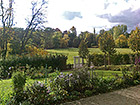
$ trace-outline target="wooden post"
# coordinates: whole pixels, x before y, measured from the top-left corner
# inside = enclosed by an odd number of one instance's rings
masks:
[[[78,68],[80,68],[80,57],[78,57]]]
[[[74,68],[76,68],[76,57],[74,57]]]

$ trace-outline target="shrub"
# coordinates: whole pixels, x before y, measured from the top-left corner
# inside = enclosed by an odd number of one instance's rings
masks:
[[[46,59],[46,63],[48,66],[49,68],[51,65],[53,72],[55,69],[62,70],[66,69],[66,66],[67,56],[63,55],[59,55],[58,54],[54,55],[46,56],[45,61]]]
[[[139,83],[140,79],[140,74],[136,69],[136,67],[132,67],[131,70],[131,72],[128,71],[130,70],[126,67],[125,67],[121,68],[121,69],[123,76],[122,77],[123,83],[125,86],[129,86],[134,85],[138,83]]]
[[[65,74],[61,73],[52,81],[55,81],[51,83],[53,83],[52,86],[57,88],[58,89],[62,89],[68,91],[68,92],[70,95],[72,91],[84,92],[84,91],[89,85],[90,77],[90,73],[89,75],[88,69],[84,68],[80,69],[78,69],[74,70],[71,74]]]
[[[3,78],[10,78],[13,72],[17,70],[19,68],[24,67],[25,72],[26,70],[27,69],[29,68],[27,68],[26,67],[27,64],[31,67],[28,69],[34,68],[32,70],[34,69],[35,70],[37,69],[38,70],[42,67],[44,67],[45,69],[47,63],[47,68],[51,67],[52,69],[52,73],[55,69],[62,70],[66,69],[66,65],[67,57],[63,55],[59,55],[55,54],[57,55],[48,55],[45,57],[40,56],[36,56],[28,57],[29,56],[17,57],[13,58],[0,61],[0,77]]]
[[[89,84],[90,82],[90,74],[88,70],[88,68],[84,67],[80,69],[76,69],[71,73],[73,74],[72,78],[73,80],[73,84],[74,90],[81,92],[83,92],[86,88],[90,86]]]
[[[85,96],[91,96],[93,94],[91,90],[87,90],[84,92]]]
[[[35,81],[34,83],[26,87],[27,88],[25,92],[27,96],[26,99],[29,103],[35,105],[40,105],[38,104],[43,105],[48,105],[49,103],[50,98],[49,100],[49,98],[50,94],[49,96],[50,92],[50,91],[46,85],[47,84],[42,83],[39,81]]]
[[[104,65],[104,55],[102,54],[97,54],[95,53],[89,56],[91,58],[87,58],[91,60],[90,61],[96,66],[99,66]]]
[[[45,78],[46,74],[47,73],[51,71],[51,69],[47,69],[42,66],[39,68],[31,67],[28,65],[27,64],[25,68],[27,69],[22,71],[25,71],[26,75],[31,78],[34,79],[41,78]]]
[[[114,78],[106,78],[100,77],[96,77],[96,79],[94,78],[92,79],[92,83],[94,90],[96,90],[97,93],[104,93],[112,90],[113,88],[113,84],[115,80]]]
[[[16,102],[18,103],[24,100],[24,96],[23,89],[25,85],[26,81],[26,77],[23,72],[15,72],[17,73],[13,73],[12,77],[12,81],[14,88],[14,97]]]
[[[134,54],[122,54],[118,53],[110,56],[111,57],[110,61],[111,59],[111,64],[115,65],[130,64],[133,62],[134,62],[135,58],[134,60]],[[93,62],[92,63],[96,66],[99,66],[104,65],[104,55],[102,54],[97,54],[95,53],[89,56],[88,57],[88,61],[91,61],[89,63]],[[107,57],[106,60],[107,62]]]

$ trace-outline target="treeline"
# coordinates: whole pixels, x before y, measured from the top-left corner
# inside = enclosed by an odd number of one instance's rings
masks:
[[[79,47],[80,42],[83,40],[86,42],[88,47],[98,47],[98,41],[99,39],[105,31],[104,29],[100,30],[97,34],[95,28],[93,29],[93,33],[87,31],[83,32],[81,32],[78,36],[77,33],[76,28],[73,26],[72,28],[63,32],[61,30],[57,28],[55,29],[48,27],[44,29],[40,29],[40,30],[37,29],[32,32],[31,33],[30,37],[25,37],[24,34],[25,36],[26,29],[20,28],[11,28],[10,33],[9,33],[8,34],[8,48],[7,48],[12,54],[16,54],[22,52],[20,51],[25,49],[21,49],[22,43],[22,41],[26,39],[25,46],[34,46],[38,48],[48,49],[63,48],[73,47],[75,48]],[[127,30],[127,26],[125,25],[117,25],[119,26],[115,26],[108,31],[113,37],[115,42],[115,46],[120,48],[124,48],[128,47],[128,42],[127,40],[129,36],[132,33],[128,33]],[[1,36],[0,39],[0,46],[2,50],[2,47],[3,37]],[[3,28],[0,29],[0,34],[2,35],[2,32]],[[27,33],[30,34],[30,33],[31,32]],[[8,33],[9,31],[8,29]]]

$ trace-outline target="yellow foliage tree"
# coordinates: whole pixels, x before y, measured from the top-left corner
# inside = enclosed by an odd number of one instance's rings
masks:
[[[26,46],[26,51],[28,52],[27,55],[33,56],[37,55],[42,56],[46,56],[47,55],[47,51],[41,48],[38,48],[34,46]]]
[[[138,71],[138,61],[137,63],[138,59],[138,55],[140,50],[140,28],[137,26],[135,30],[133,31],[129,37],[128,42],[129,47],[135,52],[136,52],[136,55],[135,62],[136,60],[135,64],[137,65],[136,68]]]
[[[110,55],[112,55],[116,52],[115,47],[115,43],[112,35],[107,31],[103,33],[99,38],[99,43],[98,41],[99,45],[98,45],[100,49],[104,54],[104,58],[105,58],[107,54],[108,58],[108,65],[110,65]],[[105,65],[106,67],[106,64]]]
[[[136,27],[136,28],[129,37],[128,42],[129,47],[133,50],[133,51],[138,53],[140,50],[140,28],[138,27]]]
[[[126,48],[128,45],[127,39],[126,36],[125,37],[122,33],[118,38],[118,39],[115,40],[116,47],[122,48]]]
[[[68,42],[70,39],[68,35],[66,33],[63,37],[63,38],[60,39],[60,47],[62,48],[66,48],[68,46]]]

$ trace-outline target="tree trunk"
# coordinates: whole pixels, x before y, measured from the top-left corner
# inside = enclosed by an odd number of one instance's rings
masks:
[[[108,54],[108,65],[111,65],[110,60],[110,54]]]
[[[106,66],[106,52],[104,55],[104,59],[105,71],[107,67]]]
[[[136,71],[138,71],[139,60],[138,55],[138,51],[136,54],[135,61],[136,67]]]
[[[84,65],[84,58],[82,58],[82,65]]]

